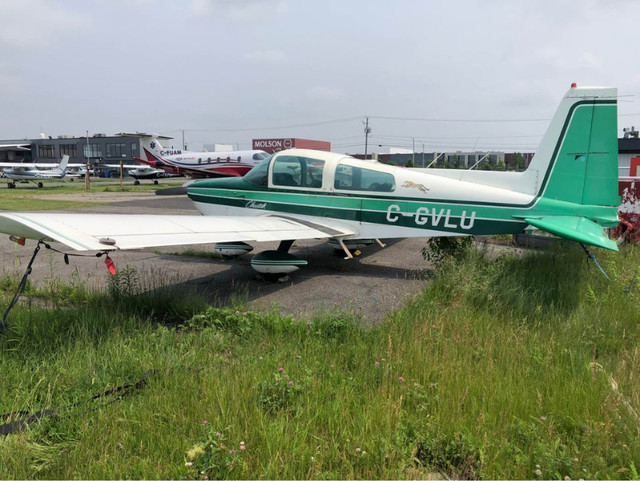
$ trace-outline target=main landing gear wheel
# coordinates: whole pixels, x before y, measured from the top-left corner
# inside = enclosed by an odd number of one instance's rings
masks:
[[[42,182],[38,182],[37,185],[38,188],[42,188],[43,187],[43,183]]]
[[[134,183],[135,186],[140,185],[140,184],[139,180],[135,180]]]
[[[154,185],[158,185],[158,180],[155,180],[153,181]]]

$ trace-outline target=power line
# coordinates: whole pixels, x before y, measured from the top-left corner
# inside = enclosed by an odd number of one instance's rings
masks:
[[[329,124],[340,123],[357,120],[362,120],[362,115],[357,117],[353,117],[320,121],[316,122],[292,124],[290,125],[265,126],[257,127],[213,129],[174,129],[177,130],[184,130],[188,132],[240,132],[264,130],[273,130],[316,126]]]
[[[373,139],[392,140],[407,140],[415,138],[415,142],[423,142],[435,140],[471,140],[494,139],[505,139],[528,138],[541,138],[544,134],[539,134],[537,135],[524,135],[502,136],[443,136],[429,137],[407,136],[380,135],[372,136]]]
[[[532,119],[457,119],[435,118],[425,118],[403,117],[377,116],[370,116],[371,118],[384,120],[405,121],[435,122],[472,123],[496,123],[519,122],[547,122],[552,120],[548,118]]]

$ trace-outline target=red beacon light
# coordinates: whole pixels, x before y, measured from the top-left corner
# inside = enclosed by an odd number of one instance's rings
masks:
[[[107,255],[106,255],[104,262],[110,274],[114,276],[116,275],[116,269],[114,263],[111,258]]]
[[[577,88],[577,84],[578,83],[574,82],[571,84],[571,88]]]

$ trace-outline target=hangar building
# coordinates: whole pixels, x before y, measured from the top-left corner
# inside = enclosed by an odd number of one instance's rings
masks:
[[[88,158],[91,164],[125,161],[133,161],[133,157],[139,157],[141,153],[141,144],[139,139],[117,135],[109,136],[102,134],[95,134],[89,137],[78,137],[62,135],[55,138],[49,137],[34,139],[0,140],[0,162],[20,162],[57,163],[65,155],[70,155],[69,163],[86,163]]]

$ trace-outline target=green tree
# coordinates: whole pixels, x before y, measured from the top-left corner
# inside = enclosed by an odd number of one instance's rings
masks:
[[[511,168],[516,170],[517,171],[522,171],[526,169],[524,156],[521,153],[518,152],[514,153],[511,162]]]

